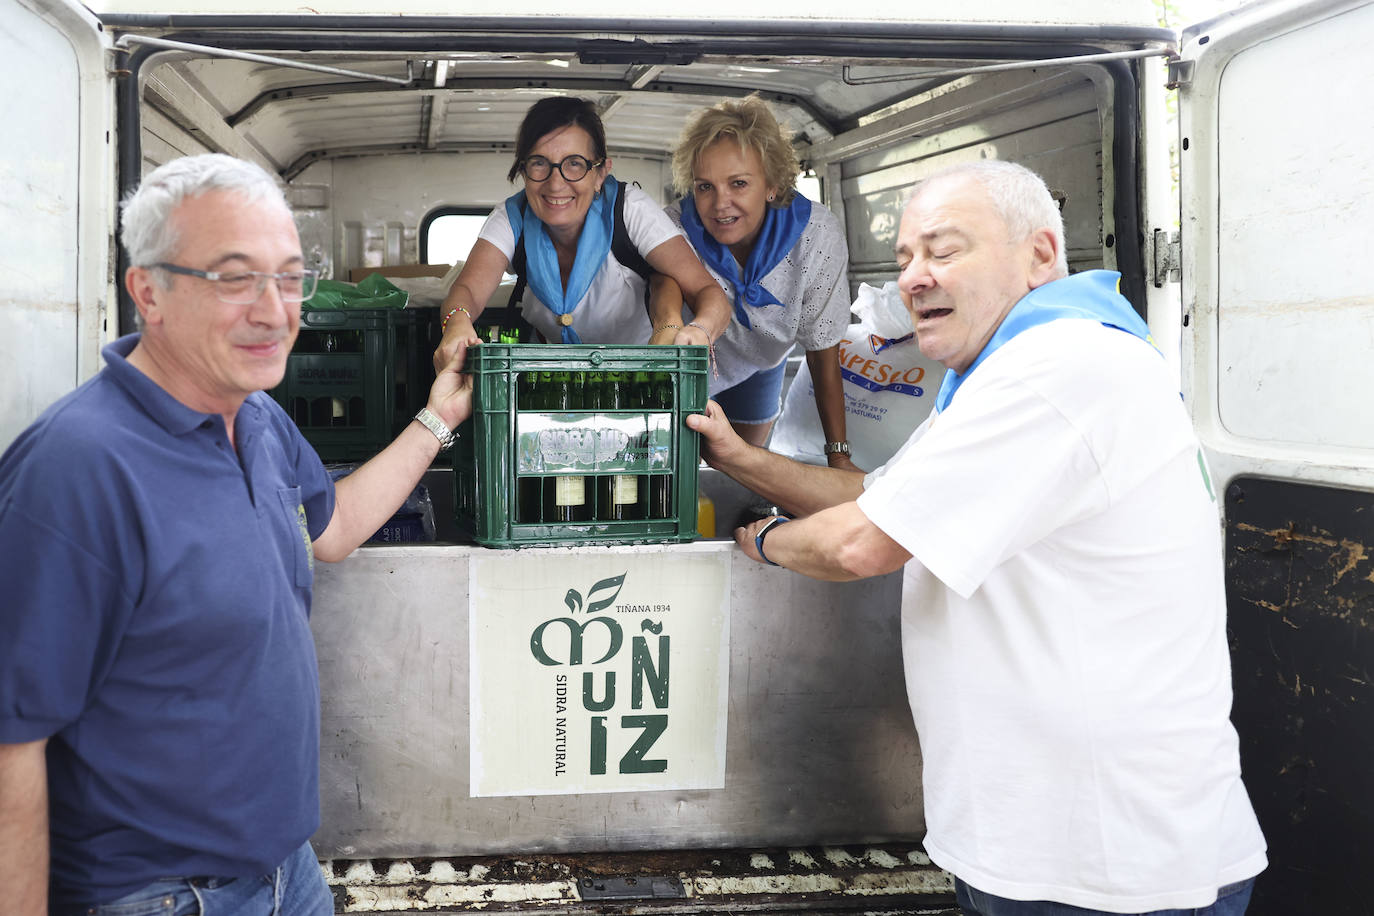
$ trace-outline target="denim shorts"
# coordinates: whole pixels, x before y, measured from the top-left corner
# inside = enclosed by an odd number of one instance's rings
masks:
[[[781,411],[781,395],[787,360],[783,360],[777,366],[759,371],[733,386],[713,396],[731,422],[745,424],[759,424],[770,423],[777,419]]]
[[[958,903],[964,916],[1120,916],[1102,911],[1077,907],[1050,901],[1017,901],[985,893],[956,878],[955,883]],[[1254,877],[1219,888],[1216,903],[1198,908],[1157,910],[1135,916],[1242,916],[1247,908],[1254,885]]]
[[[109,903],[98,906],[51,910],[51,916],[333,916],[334,900],[312,849],[307,841],[270,874],[244,878],[184,877],[161,879]]]

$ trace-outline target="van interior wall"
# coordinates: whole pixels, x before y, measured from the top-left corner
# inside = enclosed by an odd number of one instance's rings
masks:
[[[1039,172],[1062,201],[1070,269],[1116,268],[1113,145],[1113,87],[1106,71],[1093,65],[976,74],[954,78],[866,115],[857,110],[846,130],[800,148],[803,163],[839,186],[826,188],[826,202],[842,218],[849,239],[851,291],[861,282],[879,285],[895,278],[893,248],[904,199],[915,181],[949,164],[993,157],[1019,162]],[[292,179],[290,190],[308,259],[336,278],[346,277],[351,268],[418,262],[420,224],[426,214],[441,206],[490,208],[509,195],[510,142],[453,151],[406,151],[340,158],[324,154]],[[268,162],[237,129],[208,115],[214,111],[191,81],[175,79],[175,65],[153,67],[141,107],[144,172],[174,156],[218,149]],[[669,150],[617,153],[614,121],[607,133],[616,177],[635,182],[661,203],[670,194]],[[327,145],[308,136],[310,122],[296,113],[296,140],[311,150]],[[236,62],[201,62],[195,72],[205,79],[207,68]],[[513,141],[518,118],[513,113],[503,133]]]
[[[178,124],[156,108],[145,105],[142,112],[142,175],[145,176],[160,165],[179,157],[220,151],[204,142],[189,130]]]
[[[350,268],[419,263],[419,225],[427,214],[442,206],[492,208],[521,187],[506,180],[513,153],[509,150],[481,150],[458,153],[410,153],[321,160],[309,166],[286,186],[308,258],[336,279],[346,278]],[[142,175],[173,158],[223,150],[200,139],[202,131],[179,123],[146,102],[142,108]],[[662,205],[671,193],[671,169],[666,155],[661,158],[615,153],[613,138],[608,138],[615,178],[637,185]]]
[[[1108,206],[1111,199],[1109,88],[1086,73],[1060,70],[1045,73],[1013,74],[961,79],[912,109],[911,136],[893,145],[864,152],[841,163],[843,204],[849,235],[852,280],[877,285],[894,278],[893,251],[902,207],[914,183],[946,166],[983,159],[1003,159],[1020,163],[1042,175],[1062,206],[1070,271],[1116,267]]]
[[[290,184],[305,248],[318,244],[329,254],[335,278],[346,278],[351,268],[419,263],[419,227],[425,216],[441,206],[490,209],[521,188],[521,183],[506,181],[513,154],[509,149],[457,153],[401,154],[319,161],[309,167]],[[621,180],[638,184],[657,201],[665,203],[664,189],[670,180],[666,161],[618,154],[610,148],[614,176]],[[299,218],[322,205],[329,213],[317,223]],[[305,239],[309,231],[327,233],[327,237]]]

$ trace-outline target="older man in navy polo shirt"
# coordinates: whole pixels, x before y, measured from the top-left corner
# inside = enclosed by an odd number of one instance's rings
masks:
[[[437,376],[425,411],[379,456],[335,485],[287,415],[262,391],[279,383],[299,327],[300,301],[314,289],[287,203],[271,175],[225,155],[178,159],[152,172],[124,205],[121,232],[132,265],[125,279],[144,328],[105,347],[106,369],[52,406],[0,456],[0,634],[0,879],[7,913],[152,913],[244,913],[331,914],[332,899],[307,840],[318,826],[318,673],[308,621],[315,559],[339,561],[387,520],[470,411],[470,386],[458,372],[463,354]]]

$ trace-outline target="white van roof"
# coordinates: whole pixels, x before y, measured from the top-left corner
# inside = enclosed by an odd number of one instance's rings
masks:
[[[1053,3],[1028,4],[1020,0],[984,0],[955,4],[904,4],[883,0],[790,0],[785,4],[772,0],[695,0],[690,4],[672,4],[655,10],[654,17],[645,17],[643,0],[605,0],[578,10],[577,17],[635,21],[711,20],[795,23],[799,20],[823,21],[1040,26],[1055,25],[1083,25],[1157,27],[1159,23],[1151,0],[1057,0]],[[324,0],[307,4],[250,0],[220,3],[184,0],[92,0],[86,5],[98,15],[274,16],[361,16],[382,18],[403,17],[454,17],[454,4],[440,0],[410,0],[387,3],[383,12],[374,0]],[[513,17],[544,21],[569,17],[567,3],[547,1],[510,3],[505,0],[469,0],[462,5],[461,17]]]

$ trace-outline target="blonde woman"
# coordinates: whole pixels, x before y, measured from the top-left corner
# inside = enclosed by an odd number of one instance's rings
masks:
[[[786,355],[798,344],[804,349],[815,387],[830,466],[850,468],[843,395],[837,345],[849,323],[848,251],[840,224],[830,211],[800,195],[794,187],[801,168],[788,136],[768,106],[755,95],[701,109],[690,118],[673,156],[674,184],[683,198],[665,208],[732,303],[734,316],[715,345],[717,369],[710,392],[744,440],[762,446],[779,414]],[[654,296],[654,342],[701,343],[682,315],[670,295]],[[671,286],[661,278],[654,278],[655,287]]]

